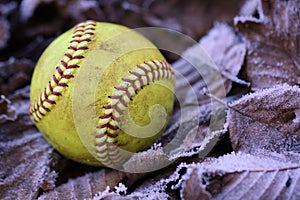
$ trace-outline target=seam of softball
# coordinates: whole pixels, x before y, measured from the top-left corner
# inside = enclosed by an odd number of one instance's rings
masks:
[[[118,166],[124,162],[126,158],[123,157],[119,151],[117,144],[117,138],[118,136],[116,132],[119,128],[120,118],[127,107],[129,103],[135,95],[137,95],[139,90],[153,82],[165,79],[172,81],[175,81],[175,76],[170,64],[165,61],[152,60],[139,65],[138,65],[135,71],[129,71],[129,76],[126,78],[122,78],[120,85],[116,86],[112,92],[112,96],[107,96],[110,100],[110,104],[103,106],[104,110],[104,114],[99,117],[97,132],[95,138],[96,156],[101,162],[103,164],[107,166]]]
[[[70,79],[73,78],[75,73],[80,66],[80,61],[84,58],[83,54],[84,55],[88,49],[88,43],[90,42],[95,30],[96,22],[90,20],[76,25],[71,39],[70,44],[64,56],[56,68],[56,70],[51,80],[45,88],[38,98],[30,107],[30,116],[32,120],[36,123],[40,121],[51,109],[56,103],[59,97],[68,85]]]

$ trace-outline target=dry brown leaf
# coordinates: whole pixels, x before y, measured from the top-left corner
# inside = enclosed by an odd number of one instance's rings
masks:
[[[240,32],[245,38],[248,51],[245,70],[245,79],[250,81],[254,90],[257,89],[270,87],[277,84],[287,83],[291,85],[298,85],[300,82],[299,76],[300,70],[300,48],[299,40],[300,36],[299,32],[300,26],[299,20],[300,16],[299,6],[300,2],[299,0],[284,1],[264,0],[250,0],[241,11],[241,16],[235,18],[235,22]]]
[[[69,180],[68,182],[62,185],[47,193],[45,193],[39,197],[39,200],[56,199],[86,199],[94,197],[98,193],[104,191],[107,187],[114,188],[120,182],[125,178],[125,173],[119,172],[115,170],[106,169],[102,169],[97,172],[87,174],[84,176]]]
[[[10,25],[7,20],[1,17],[1,14],[0,17],[0,49],[4,48],[7,44],[8,39],[9,41],[10,35]]]
[[[10,39],[11,35],[10,30],[11,26],[9,21],[7,20],[7,16],[16,8],[16,4],[15,2],[11,2],[3,3],[0,2],[0,50],[6,47],[9,39]]]
[[[85,17],[86,12],[90,10],[91,9],[95,10],[97,6],[97,2],[93,0],[91,1],[82,1],[74,0],[76,1],[62,0],[58,0],[60,1],[54,0],[22,0],[22,2],[20,6],[20,10],[21,20],[26,21],[35,14],[36,9],[40,6],[44,6],[47,5],[51,8],[51,4],[56,6],[61,13],[58,13],[61,15],[65,17],[71,17],[75,19],[79,22],[85,20],[86,16]]]
[[[215,20],[222,21],[231,22],[232,19],[242,5],[244,1],[236,0],[229,0],[225,2],[216,0],[206,1],[202,1],[192,0],[188,2],[177,0],[167,1],[163,3],[159,1],[145,1],[141,8],[137,10],[135,4],[130,4],[126,6],[129,9],[134,10],[141,13],[144,20],[151,26],[156,26],[170,28],[174,30],[179,31],[188,35],[196,39],[200,35],[204,35],[206,32],[212,25]],[[204,20],[198,20],[200,19],[206,19]]]
[[[0,93],[3,94],[9,94],[16,90],[25,86],[29,84],[30,83],[31,75],[33,71],[34,67],[34,63],[31,61],[27,59],[20,59],[10,58],[9,60],[4,62],[0,62]]]
[[[240,150],[248,152],[255,151],[255,149],[266,149],[279,152],[290,151],[300,152],[300,100],[299,102],[300,94],[300,88],[296,86],[290,86],[286,84],[280,85],[271,88],[258,91],[252,94],[247,95],[229,105],[234,109],[229,109],[227,120],[229,124],[229,128],[230,136],[234,150]]]
[[[271,157],[254,156],[249,154],[239,153],[237,154],[233,153],[216,159],[208,159],[202,163],[188,165],[184,167],[187,171],[180,184],[180,191],[182,199],[194,199],[198,197],[202,199],[233,199],[237,200],[254,199],[276,199],[280,200],[291,199],[300,199],[300,167],[299,163],[293,163],[288,161],[284,156],[277,154],[277,158]]]

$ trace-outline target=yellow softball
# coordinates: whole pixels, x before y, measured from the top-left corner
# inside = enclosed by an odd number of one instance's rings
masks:
[[[44,52],[37,63],[32,79],[30,97],[30,115],[32,120],[46,139],[58,152],[75,161],[89,165],[113,167],[118,167],[134,153],[148,148],[160,137],[166,126],[173,108],[173,104],[175,81],[174,72],[156,47],[148,40],[137,32],[120,25],[91,21],[87,21],[77,25],[54,40]]]

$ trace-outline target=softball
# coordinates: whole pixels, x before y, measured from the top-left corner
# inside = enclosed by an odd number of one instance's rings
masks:
[[[30,117],[47,141],[59,152],[66,157],[78,162],[90,165],[115,168],[119,167],[134,153],[149,148],[162,134],[168,122],[173,108],[175,81],[174,73],[170,65],[166,61],[158,49],[147,39],[135,31],[120,25],[91,21],[87,21],[77,25],[54,40],[42,54],[37,64],[32,77],[30,96]]]

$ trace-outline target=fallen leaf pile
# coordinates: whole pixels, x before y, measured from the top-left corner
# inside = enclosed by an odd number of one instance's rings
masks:
[[[93,200],[108,199],[188,199],[300,199],[300,64],[300,0],[283,1],[279,0],[181,1],[153,1],[119,0],[113,1],[45,0],[0,1],[0,199],[89,199]],[[182,53],[181,57],[170,52],[162,51],[175,70],[177,82],[176,86],[174,111],[167,129],[163,135],[150,149],[135,154],[123,165],[124,171],[82,165],[67,159],[54,150],[46,141],[31,121],[28,114],[30,82],[35,65],[43,50],[60,34],[85,19],[118,23],[133,28],[155,26],[167,28],[186,34],[194,40],[189,48],[177,50]],[[210,55],[205,57],[203,51]]]

